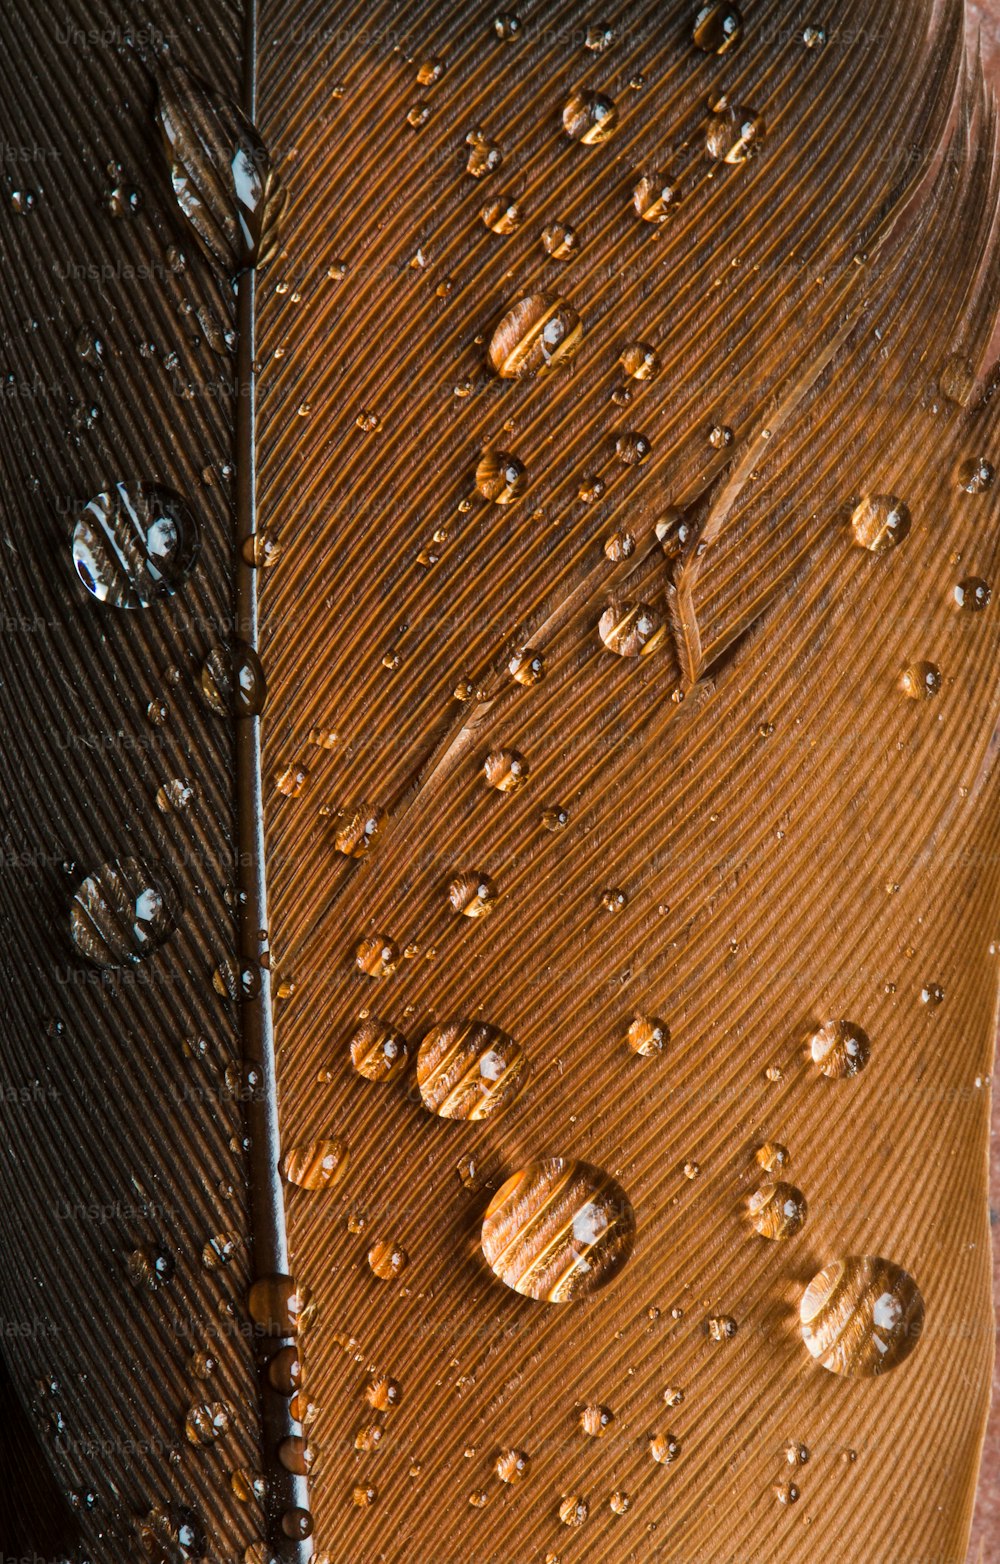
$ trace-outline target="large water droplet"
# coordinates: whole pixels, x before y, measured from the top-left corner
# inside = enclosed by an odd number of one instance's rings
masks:
[[[524,1085],[529,1073],[529,1060],[518,1043],[501,1030],[486,1023],[457,1021],[440,1024],[428,1031],[421,1042],[417,1057],[417,1081],[424,1107],[441,1117],[477,1121],[496,1116],[510,1106]]]
[[[70,914],[70,930],[73,941],[80,953],[98,965],[109,966],[133,965],[147,957],[167,940],[177,923],[168,893],[158,879],[136,859],[130,857],[109,861],[86,878],[76,890]]]
[[[122,481],[91,499],[75,524],[72,541],[73,562],[81,581],[97,600],[126,609],[142,608],[173,594],[190,573],[198,554],[199,536],[196,521],[180,496],[167,487],[152,483]]]
[[[915,1348],[924,1323],[924,1302],[914,1278],[894,1262],[880,1257],[848,1256],[825,1267],[809,1282],[800,1302],[800,1317],[803,1340],[811,1355],[828,1370],[843,1375],[865,1377],[881,1374],[899,1365]]]
[[[582,337],[582,327],[576,311],[563,300],[552,294],[537,292],[521,298],[507,310],[491,336],[487,351],[488,365],[501,378],[514,378],[548,371],[565,362],[574,352]]]
[[[290,1183],[307,1190],[327,1189],[340,1182],[346,1173],[350,1162],[350,1155],[346,1143],[339,1139],[318,1139],[305,1145],[292,1148],[285,1157],[284,1166],[285,1177]]]
[[[484,1216],[481,1239],[484,1256],[498,1278],[514,1291],[540,1301],[559,1303],[590,1294],[609,1282],[629,1259],[635,1239],[635,1217],[630,1201],[618,1182],[599,1168],[585,1162],[557,1157],[534,1162],[508,1179],[493,1198]]]

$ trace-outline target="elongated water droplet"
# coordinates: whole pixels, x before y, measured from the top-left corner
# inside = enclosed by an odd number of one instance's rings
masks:
[[[392,1280],[399,1276],[408,1264],[408,1256],[406,1250],[395,1241],[384,1239],[376,1242],[368,1252],[368,1264],[373,1274],[381,1280]]]
[[[529,1073],[529,1059],[516,1041],[498,1028],[482,1022],[455,1021],[441,1024],[428,1031],[421,1042],[417,1057],[417,1081],[424,1107],[441,1117],[477,1121],[496,1116],[511,1105],[525,1084]]]
[[[481,1239],[484,1256],[498,1278],[514,1291],[540,1301],[559,1303],[587,1295],[608,1283],[629,1259],[635,1239],[635,1219],[631,1203],[621,1186],[611,1176],[589,1163],[556,1157],[532,1163],[506,1181],[493,1198],[484,1216]]]
[[[842,1375],[868,1377],[883,1373],[902,1363],[916,1347],[924,1323],[924,1302],[914,1278],[896,1263],[880,1257],[849,1255],[828,1265],[812,1279],[801,1298],[800,1313],[802,1336],[809,1353],[826,1369]]]

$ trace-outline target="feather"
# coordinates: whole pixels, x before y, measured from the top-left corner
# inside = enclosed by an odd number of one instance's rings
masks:
[[[845,0],[836,8],[628,3],[599,28],[556,0],[512,14],[280,0],[148,8],[148,27],[43,0],[16,9],[0,71],[0,135],[12,156],[0,232],[5,655],[2,669],[5,1193],[0,1272],[13,1512],[3,1546],[110,1564],[125,1557],[293,1560],[751,1559],[965,1557],[993,1363],[985,1161],[996,993],[997,417],[989,348],[998,308],[996,108],[964,46],[961,0]]]

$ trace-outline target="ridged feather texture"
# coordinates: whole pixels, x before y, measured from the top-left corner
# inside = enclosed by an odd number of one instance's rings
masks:
[[[147,25],[42,0],[11,17],[0,77],[8,204],[0,219],[4,660],[1,680],[4,1180],[0,1267],[12,1506],[2,1550],[78,1560],[628,1561],[964,1559],[992,1364],[985,1149],[996,999],[998,646],[995,382],[986,357],[999,303],[995,108],[965,51],[959,0],[745,5],[740,35],[719,54],[694,43],[725,44],[727,6],[623,4],[599,27],[553,0],[498,21],[493,9],[292,3],[147,8]],[[296,1277],[299,1335],[269,1320]]]

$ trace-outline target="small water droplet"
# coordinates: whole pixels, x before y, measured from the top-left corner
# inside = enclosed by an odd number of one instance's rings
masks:
[[[230,645],[213,647],[207,655],[202,666],[200,677],[201,690],[211,709],[221,716],[249,717],[259,715],[265,705],[266,685],[264,672],[257,653],[246,641],[238,640]]]
[[[408,1044],[403,1034],[375,1015],[365,1018],[352,1037],[350,1047],[352,1063],[356,1071],[368,1080],[382,1082],[395,1078],[405,1071],[408,1055]]]
[[[280,556],[281,548],[275,536],[265,529],[253,533],[245,538],[241,546],[241,556],[246,564],[255,569],[269,569],[275,564]]]
[[[557,1157],[531,1163],[506,1181],[491,1200],[484,1217],[481,1238],[484,1256],[498,1278],[511,1289],[540,1301],[559,1303],[587,1295],[608,1283],[629,1259],[635,1238],[635,1219],[631,1203],[621,1186],[608,1173],[588,1163]]]
[[[156,804],[161,813],[181,812],[187,809],[196,795],[194,787],[191,783],[178,779],[173,779],[158,788],[156,795]]]
[[[660,369],[660,359],[655,349],[640,341],[629,342],[623,349],[619,361],[625,374],[632,378],[645,382],[655,377]]]
[[[514,1448],[508,1448],[499,1453],[495,1462],[495,1471],[499,1480],[507,1484],[514,1484],[522,1481],[528,1473],[530,1466],[530,1457],[525,1451]]]
[[[650,1439],[649,1446],[650,1455],[657,1464],[668,1465],[677,1459],[681,1452],[680,1442],[673,1434],[654,1434]]]
[[[541,244],[546,253],[553,259],[561,261],[568,261],[578,252],[580,242],[577,232],[572,226],[561,222],[545,226],[541,233]]]
[[[572,140],[586,146],[598,145],[608,140],[615,130],[618,120],[618,110],[613,100],[604,93],[591,89],[577,88],[569,95],[562,112],[562,125],[567,136]]]
[[[355,962],[358,970],[373,978],[382,978],[390,976],[395,972],[399,958],[399,947],[391,937],[383,934],[374,934],[364,938],[358,943],[355,953]]]
[[[543,655],[529,648],[516,652],[508,664],[508,669],[513,679],[522,686],[529,687],[538,683],[544,677],[545,664]]]
[[[670,1033],[666,1023],[658,1018],[637,1013],[628,1029],[627,1039],[629,1047],[637,1054],[643,1057],[648,1057],[663,1052],[669,1041]]]
[[[365,1393],[369,1405],[378,1412],[387,1412],[399,1406],[402,1400],[402,1388],[398,1381],[388,1376],[382,1376],[369,1383]]]
[[[448,900],[455,913],[473,919],[485,916],[492,910],[498,895],[497,887],[489,875],[478,871],[466,871],[456,875],[449,883],[447,889]]]
[[[709,427],[708,434],[708,442],[716,449],[725,449],[732,445],[735,437],[732,429],[728,425],[714,424]]]
[[[284,1161],[284,1173],[288,1182],[307,1190],[328,1189],[341,1181],[346,1174],[350,1161],[349,1149],[344,1141],[339,1139],[318,1139],[308,1144],[292,1148],[286,1155]]]
[[[730,165],[740,165],[759,153],[765,130],[764,122],[761,116],[746,106],[732,107],[720,107],[712,114],[706,129],[705,151],[712,160]]]
[[[519,751],[509,749],[493,750],[486,758],[483,767],[483,775],[488,786],[502,794],[508,795],[521,790],[527,782],[529,775],[529,763]]]
[[[13,213],[17,215],[27,215],[33,210],[36,202],[35,193],[27,189],[18,189],[11,192],[9,198],[9,204]]]
[[[477,129],[467,133],[465,140],[469,149],[466,164],[466,172],[474,178],[479,179],[495,171],[502,163],[503,154],[499,144],[487,138],[481,130]]]
[[[610,604],[601,615],[598,626],[599,636],[606,649],[624,658],[636,658],[650,654],[662,644],[665,634],[665,622],[658,610],[644,603],[632,604],[621,600]]]
[[[526,471],[524,465],[515,457],[503,450],[488,449],[483,452],[476,469],[475,478],[476,487],[483,498],[500,505],[509,504],[524,491],[526,484]]]
[[[409,1258],[405,1249],[395,1241],[383,1239],[378,1241],[369,1249],[367,1259],[370,1270],[378,1279],[387,1281],[396,1279],[407,1266]]]
[[[702,5],[695,16],[692,33],[693,42],[698,49],[706,53],[718,55],[725,54],[739,42],[742,34],[742,18],[739,9],[734,5],[713,0],[713,3]]]
[[[416,74],[416,79],[419,86],[426,87],[431,86],[440,79],[444,71],[444,62],[436,56],[429,56],[422,61],[418,67]]]
[[[633,192],[633,204],[636,214],[645,221],[655,226],[662,225],[672,216],[680,202],[682,193],[679,179],[669,174],[654,173],[643,176],[636,185]]]
[[[369,1508],[376,1502],[378,1496],[377,1491],[373,1486],[358,1484],[352,1490],[352,1501],[358,1508]]]
[[[312,1306],[308,1290],[298,1286],[292,1277],[287,1275],[275,1275],[259,1279],[251,1286],[248,1297],[248,1312],[252,1321],[267,1335],[277,1337],[292,1336],[305,1329],[311,1317]]]
[[[853,511],[850,523],[855,542],[876,555],[881,555],[896,547],[906,538],[911,526],[910,512],[902,501],[891,495],[876,495],[863,498]]]
[[[338,824],[334,839],[334,848],[345,856],[358,859],[364,856],[375,841],[385,820],[385,813],[376,807],[362,804],[352,811],[345,810],[337,813]]]
[[[968,494],[979,494],[987,491],[992,487],[995,476],[995,468],[984,456],[965,460],[959,469],[957,481],[960,488]]]
[[[206,1402],[192,1405],[187,1412],[184,1425],[185,1434],[190,1444],[202,1446],[212,1444],[228,1432],[231,1418],[231,1409],[224,1402]]]
[[[847,1256],[828,1265],[815,1276],[804,1291],[799,1308],[803,1340],[810,1354],[826,1369],[842,1375],[868,1377],[884,1373],[905,1361],[917,1344],[924,1322],[924,1303],[916,1282],[902,1267],[882,1257]]]
[[[986,609],[991,601],[992,593],[989,584],[980,577],[968,577],[953,588],[953,598],[956,606],[969,612],[978,613]]]
[[[589,1514],[589,1508],[586,1500],[578,1495],[567,1495],[561,1501],[558,1512],[560,1521],[566,1526],[572,1528],[578,1528],[586,1522]]]
[[[484,225],[495,234],[506,235],[513,233],[519,228],[523,219],[523,210],[521,204],[510,196],[502,196],[484,205],[480,214]]]
[[[710,1316],[706,1322],[706,1331],[711,1340],[718,1343],[723,1343],[732,1339],[738,1333],[738,1326],[736,1321],[732,1316],[726,1315]]]
[[[582,1431],[590,1437],[599,1438],[603,1436],[614,1421],[614,1412],[604,1404],[596,1403],[589,1403],[580,1412],[579,1421]]]
[[[553,294],[540,292],[529,294],[518,300],[506,311],[493,332],[487,350],[488,365],[499,378],[507,379],[539,374],[563,364],[570,358],[582,339],[582,328],[579,316],[571,306]]]
[[[821,26],[810,25],[804,29],[802,37],[803,44],[806,48],[816,50],[821,49],[825,46],[827,39],[826,30]]]
[[[907,666],[901,673],[899,682],[901,690],[908,698],[918,701],[926,701],[937,695],[941,689],[942,678],[940,670],[936,664],[926,661],[919,661]]]
[[[523,35],[523,29],[521,21],[515,14],[506,12],[498,14],[493,23],[494,34],[502,42],[511,43],[519,41]]]
[[[930,1007],[936,1007],[943,1002],[945,995],[944,987],[937,983],[928,983],[922,988],[920,996],[922,1003]]]
[[[314,1461],[314,1453],[304,1436],[291,1435],[285,1437],[278,1445],[277,1454],[279,1462],[287,1471],[300,1476],[308,1476]]]
[[[807,1214],[807,1203],[800,1190],[785,1181],[763,1185],[748,1198],[748,1210],[751,1223],[757,1233],[768,1240],[784,1240],[796,1234],[804,1225]]]
[[[300,1541],[310,1537],[314,1528],[313,1517],[309,1511],[300,1507],[294,1507],[285,1512],[281,1518],[281,1529],[285,1536],[293,1540]]]

